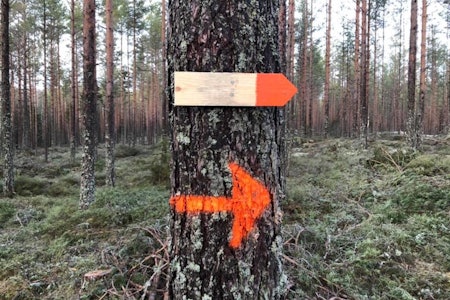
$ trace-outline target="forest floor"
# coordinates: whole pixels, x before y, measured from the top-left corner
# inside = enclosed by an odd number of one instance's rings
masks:
[[[288,276],[287,299],[450,299],[450,138],[428,137],[421,152],[410,152],[401,138],[387,136],[371,142],[366,150],[359,141],[344,139],[297,141],[291,144],[287,184],[287,199],[283,205],[284,269]],[[0,198],[0,299],[162,299],[165,294],[168,264],[167,237],[169,186],[167,144],[154,147],[117,146],[117,187],[113,189],[101,185],[105,178],[104,171],[103,149],[99,150],[99,160],[96,167],[98,185],[95,203],[86,212],[78,209],[80,163],[70,163],[68,148],[51,148],[49,162],[44,164],[42,154],[23,152],[17,154],[16,198]]]

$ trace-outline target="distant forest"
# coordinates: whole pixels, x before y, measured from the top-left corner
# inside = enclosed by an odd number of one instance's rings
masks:
[[[305,136],[326,134],[334,136],[359,136],[365,132],[372,133],[387,131],[406,131],[408,120],[408,72],[411,7],[409,2],[380,0],[370,1],[358,0],[355,7],[346,9],[346,16],[339,17],[344,5],[330,0],[322,1],[299,1],[289,0],[281,3],[280,18],[280,55],[286,74],[299,88],[299,92],[287,108],[288,126],[292,133]],[[82,94],[82,1],[35,0],[11,1],[10,14],[10,70],[12,119],[15,145],[19,148],[69,145],[72,135],[79,146],[81,121],[79,105]],[[154,143],[164,130],[167,116],[164,102],[165,50],[165,2],[137,0],[129,1],[114,1],[113,15],[114,41],[114,76],[115,130],[118,143]],[[417,79],[415,98],[419,108],[419,89],[424,88],[423,133],[438,134],[448,131],[450,103],[449,88],[450,82],[449,34],[450,7],[447,1],[429,0],[423,2],[434,9],[423,16],[421,2],[417,14],[420,29],[427,16],[435,21],[426,25],[425,41],[421,41],[421,34],[416,34],[417,54],[417,72],[424,75],[422,87]],[[105,9],[103,1],[98,1],[96,47],[97,55],[98,107],[98,142],[104,141],[105,123]],[[421,54],[425,56],[423,66],[419,62]],[[71,64],[71,48],[75,55]],[[387,30],[392,35],[386,41]],[[348,19],[348,11],[354,16]]]

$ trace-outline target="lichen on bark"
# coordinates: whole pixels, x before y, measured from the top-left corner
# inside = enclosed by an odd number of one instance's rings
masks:
[[[82,99],[83,119],[84,130],[83,137],[82,173],[80,183],[80,209],[87,209],[95,199],[95,171],[96,149],[97,137],[96,139],[97,119],[97,92],[96,69],[95,18],[95,0],[84,1],[83,37],[84,39],[83,48],[84,52],[83,63],[83,95]]]
[[[278,41],[278,0],[263,1],[171,0],[169,5],[168,51],[169,65],[168,91],[171,114],[171,148],[172,152],[171,177],[171,194],[176,195],[230,196],[233,184],[228,164],[236,162],[257,180],[265,185],[270,193],[271,203],[256,223],[254,228],[239,247],[234,249],[229,244],[233,215],[227,212],[194,214],[171,212],[171,234],[170,253],[171,261],[169,295],[171,299],[278,299],[282,297],[285,279],[281,264],[281,244],[280,231],[281,215],[279,203],[284,197],[285,182],[284,167],[284,109],[273,108],[173,107],[173,71],[231,72],[279,72]]]

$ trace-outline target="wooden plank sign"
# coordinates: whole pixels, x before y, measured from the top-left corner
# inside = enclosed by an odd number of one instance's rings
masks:
[[[176,106],[248,106],[252,107],[257,106],[283,106],[297,93],[297,89],[283,74],[277,73],[225,73],[203,72],[175,72],[174,76],[175,80],[175,86],[174,101]]]

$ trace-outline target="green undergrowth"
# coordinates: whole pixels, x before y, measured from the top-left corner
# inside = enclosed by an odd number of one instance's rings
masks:
[[[439,147],[440,154],[410,151],[401,141],[373,142],[367,151],[353,141],[336,140],[321,142],[307,148],[298,148],[293,151],[302,155],[293,155],[290,163],[292,176],[288,179],[288,199],[283,206],[285,214],[284,236],[285,240],[285,267],[290,279],[290,299],[403,299],[450,299],[450,189],[450,147]]]
[[[117,179],[117,186],[113,188],[104,186],[104,167],[103,148],[99,149],[99,158],[96,164],[96,179],[97,183],[96,200],[88,210],[78,210],[80,165],[67,163],[70,159],[68,148],[65,153],[61,148],[50,150],[48,163],[43,162],[42,157],[18,156],[18,166],[16,181],[16,196],[12,198],[0,198],[0,299],[98,299],[102,297],[109,297],[118,291],[125,295],[126,293],[138,295],[142,290],[135,287],[143,285],[152,275],[157,274],[159,279],[153,281],[150,287],[159,290],[166,280],[165,275],[155,272],[155,267],[167,263],[167,256],[164,251],[157,255],[149,256],[165,247],[169,193],[164,181],[155,179],[151,166],[157,166],[168,171],[168,159],[164,162],[162,148],[158,146],[153,149],[142,147],[122,149],[116,161]],[[91,279],[87,274],[100,270],[107,270],[105,277]],[[47,167],[51,169],[40,174],[38,170],[43,170]],[[64,169],[57,172],[58,166]]]
[[[286,201],[281,204],[284,214],[283,230],[284,244],[283,262],[288,281],[286,299],[450,299],[450,146],[444,141],[430,144],[421,152],[410,151],[401,140],[373,141],[366,151],[359,141],[340,139],[313,141],[299,140],[290,154]],[[59,148],[50,149],[49,162],[44,163],[42,154],[19,153],[15,198],[0,198],[0,299],[163,299],[166,291],[168,260],[168,219],[169,156],[167,143],[163,142],[153,147],[134,147],[121,145],[116,148],[117,184],[114,189],[104,186],[105,172],[104,148],[100,147],[96,171],[97,184],[96,200],[88,210],[78,210],[80,163],[70,163],[69,149]]]

